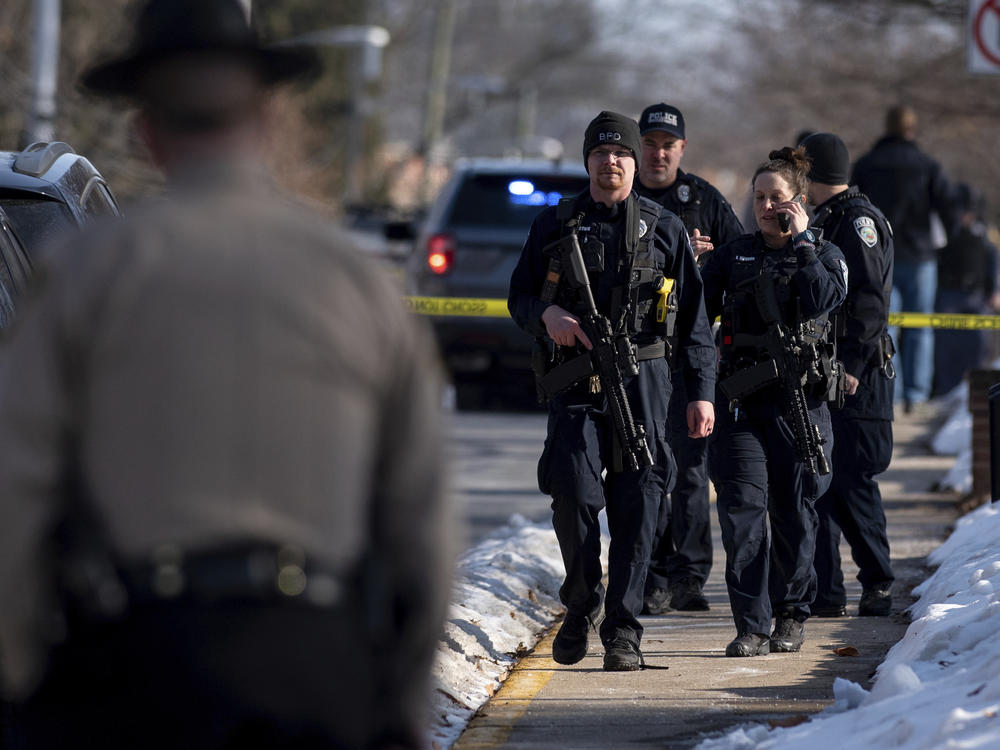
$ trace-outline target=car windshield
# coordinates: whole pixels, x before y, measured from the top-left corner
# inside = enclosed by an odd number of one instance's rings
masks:
[[[588,185],[587,176],[559,175],[540,175],[507,173],[471,175],[464,180],[452,205],[451,214],[445,223],[455,226],[498,227],[527,231],[532,221],[542,208],[557,204],[562,197],[576,195]]]
[[[60,202],[54,200],[14,198],[0,196],[0,205],[8,215],[10,223],[30,256],[61,233],[75,226],[75,222],[71,212]]]

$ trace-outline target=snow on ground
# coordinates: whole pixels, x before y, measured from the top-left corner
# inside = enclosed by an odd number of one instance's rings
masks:
[[[485,704],[522,655],[533,648],[564,610],[557,596],[564,569],[551,523],[532,524],[520,516],[513,516],[507,526],[499,529],[462,556],[459,560],[445,632],[434,668],[435,681],[433,739],[437,748],[447,748],[456,741],[477,709]]]
[[[963,517],[948,540],[927,557],[931,565],[939,566],[933,575],[914,590],[920,597],[911,609],[912,622],[902,640],[891,649],[877,671],[871,692],[839,677],[834,684],[835,703],[809,721],[794,728],[769,729],[760,725],[737,729],[724,737],[703,741],[696,750],[775,750],[807,747],[811,750],[840,750],[844,748],[893,748],[897,750],[938,750],[942,748],[1000,748],[1000,610],[1000,503],[981,507]]]
[[[927,558],[938,570],[913,592],[920,597],[911,609],[912,623],[878,669],[871,692],[840,677],[834,683],[834,704],[797,727],[772,729],[761,725],[741,727],[723,737],[704,740],[696,750],[770,750],[808,747],[812,750],[889,747],[905,750],[1000,748],[1000,505],[981,506],[961,519],[950,538]],[[518,516],[460,558],[451,611],[436,665],[434,746],[446,750],[456,741],[475,712],[487,702],[522,654],[532,649],[564,610],[557,597],[563,569],[556,539],[549,523],[533,524]],[[971,426],[964,393],[956,391],[945,399],[952,416],[934,439],[934,452],[959,455],[970,439]],[[957,489],[971,485],[970,462],[950,473],[938,486]]]

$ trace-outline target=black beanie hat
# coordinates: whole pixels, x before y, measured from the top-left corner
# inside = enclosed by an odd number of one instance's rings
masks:
[[[591,150],[604,144],[618,145],[631,150],[637,163],[641,153],[639,127],[633,119],[618,113],[607,111],[603,111],[592,120],[586,129],[583,148],[583,154],[585,166]]]
[[[805,138],[801,144],[805,149],[811,163],[810,171],[807,177],[814,182],[829,185],[839,185],[848,184],[850,164],[849,154],[846,146],[840,137],[832,133],[815,133]]]

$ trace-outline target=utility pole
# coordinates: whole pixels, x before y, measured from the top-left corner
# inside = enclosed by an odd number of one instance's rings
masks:
[[[58,76],[61,0],[35,0],[34,5],[33,73],[31,107],[28,120],[27,133],[29,144],[38,141],[52,141],[55,136],[56,99]]]
[[[436,147],[442,136],[447,98],[447,88],[450,71],[450,61],[453,35],[455,23],[455,0],[439,0],[438,4],[428,90],[425,109],[421,148],[421,152],[424,159],[421,202],[425,202],[430,198],[429,169]]]

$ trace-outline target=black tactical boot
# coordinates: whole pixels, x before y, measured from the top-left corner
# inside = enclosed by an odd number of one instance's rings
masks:
[[[776,621],[776,626],[770,637],[770,651],[775,652],[796,652],[800,650],[804,641],[804,629],[803,624],[789,617],[779,617]]]
[[[886,616],[890,614],[892,605],[891,585],[887,584],[880,584],[871,588],[865,589],[862,594],[859,604],[859,616]]]
[[[769,644],[770,642],[767,635],[752,633],[746,633],[741,635],[727,645],[725,652],[727,657],[749,657],[768,654],[770,650]]]
[[[695,577],[686,577],[670,585],[671,596],[670,607],[682,611],[709,611],[709,605],[702,591],[701,583]]]
[[[648,615],[658,615],[663,614],[671,610],[670,601],[670,595],[668,591],[658,587],[654,587],[644,595],[641,614]]]
[[[633,671],[641,669],[645,664],[641,652],[637,646],[625,638],[615,638],[607,644],[603,667],[604,671]]]
[[[846,606],[843,604],[827,604],[815,605],[809,606],[812,616],[823,618],[834,618],[846,616]]]
[[[588,615],[579,615],[567,614],[553,642],[552,651],[554,660],[558,663],[568,665],[574,664],[582,660],[587,655],[589,629],[596,630],[603,618],[603,606],[604,592],[602,587],[600,593],[600,601],[593,611]]]

